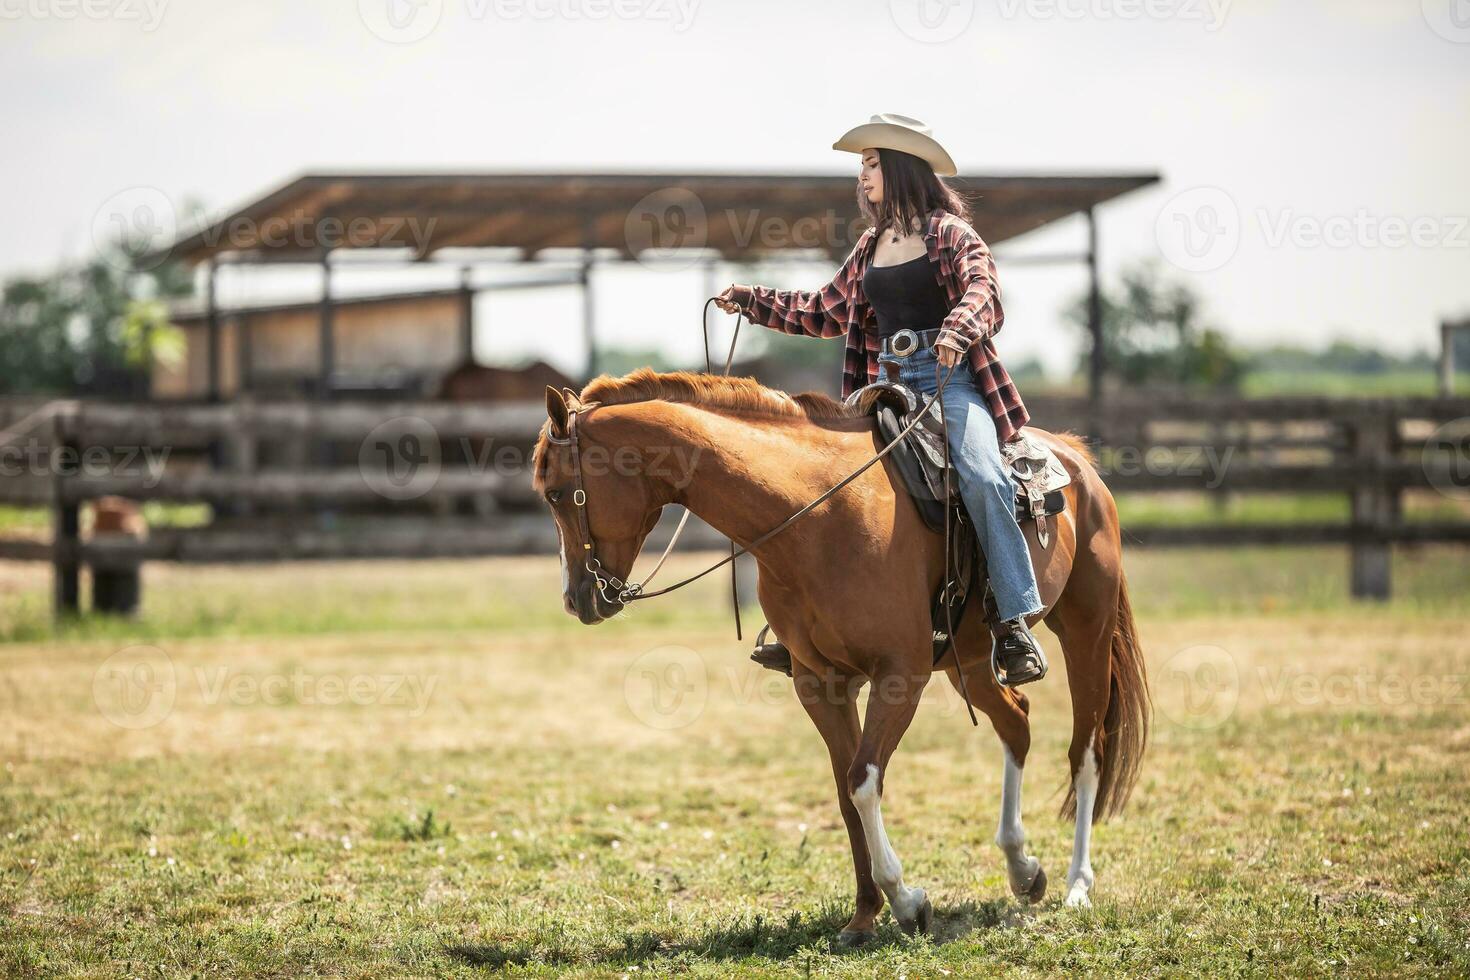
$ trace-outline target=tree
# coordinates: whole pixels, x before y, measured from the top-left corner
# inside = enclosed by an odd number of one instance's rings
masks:
[[[146,274],[134,272],[132,258],[125,252],[111,250],[82,264],[39,277],[20,277],[9,280],[0,291],[0,394],[69,394],[100,390],[111,392],[146,390],[147,371],[154,355],[178,347],[176,331],[166,324],[166,313],[157,298],[187,295],[193,288],[186,270],[172,262]]]
[[[1127,386],[1167,385],[1235,389],[1243,376],[1246,363],[1220,330],[1202,323],[1202,302],[1186,284],[1164,281],[1155,263],[1134,267],[1123,274],[1121,291],[1101,291],[1102,328],[1106,378]],[[1088,298],[1084,294],[1069,307],[1065,317],[1085,330],[1088,326]],[[1078,369],[1086,373],[1091,351],[1083,351]]]

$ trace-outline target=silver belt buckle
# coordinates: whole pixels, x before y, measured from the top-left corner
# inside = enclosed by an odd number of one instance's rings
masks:
[[[906,357],[913,353],[919,346],[917,333],[907,327],[894,333],[889,342],[891,353],[901,357]]]

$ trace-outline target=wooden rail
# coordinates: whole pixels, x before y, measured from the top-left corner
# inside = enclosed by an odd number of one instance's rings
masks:
[[[79,568],[134,568],[146,561],[214,562],[385,557],[404,558],[550,552],[556,548],[554,528],[537,506],[529,485],[529,450],[545,416],[540,403],[501,405],[348,402],[131,405],[59,402],[44,426],[34,424],[46,402],[0,402],[0,432],[21,422],[31,428],[1,444],[0,503],[49,505],[53,512],[53,542],[0,540],[0,559],[52,561],[58,612],[76,609]],[[1470,542],[1470,524],[1403,522],[1400,501],[1404,491],[1434,489],[1470,498],[1470,398],[1339,398],[1116,397],[1097,410],[1084,398],[1029,398],[1035,425],[1091,435],[1103,475],[1114,493],[1342,493],[1350,503],[1350,518],[1341,524],[1233,525],[1125,527],[1126,542],[1156,546],[1337,543],[1351,547],[1353,594],[1377,599],[1389,595],[1389,553],[1396,542]],[[105,495],[213,505],[217,519],[206,528],[156,529],[144,540],[80,540],[80,505]],[[395,446],[404,438],[432,444],[435,476],[399,496],[373,471],[370,435]],[[696,546],[719,546],[725,539],[695,519],[685,539]],[[509,452],[510,465],[491,465],[494,452]],[[454,519],[469,503],[479,517]],[[665,520],[651,546],[673,526]],[[369,520],[343,518],[363,513],[377,515]]]

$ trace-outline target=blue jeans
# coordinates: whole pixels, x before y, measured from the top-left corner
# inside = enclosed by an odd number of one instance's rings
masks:
[[[962,497],[982,547],[999,617],[1003,620],[1034,614],[1043,609],[1026,541],[1015,517],[1016,487],[1001,456],[995,422],[978,387],[973,370],[964,359],[953,369],[941,398],[950,447],[951,461],[957,471]],[[899,381],[928,399],[937,391],[936,366],[939,360],[933,349],[926,346],[905,357],[879,353],[879,378],[887,377],[883,364],[890,361],[899,364]]]

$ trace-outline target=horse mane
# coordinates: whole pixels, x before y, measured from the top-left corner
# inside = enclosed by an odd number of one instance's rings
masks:
[[[813,419],[837,419],[861,417],[864,412],[820,392],[808,391],[794,394],[764,386],[753,377],[719,375],[686,371],[660,372],[648,367],[641,367],[620,378],[605,374],[592,379],[577,396],[581,402],[611,405],[660,400],[771,417],[791,417]],[[533,485],[539,489],[543,484],[549,425],[548,419],[533,450]]]
[[[1097,461],[1096,454],[1083,436],[1071,431],[1053,432],[1053,434],[1093,468],[1097,470]]]

